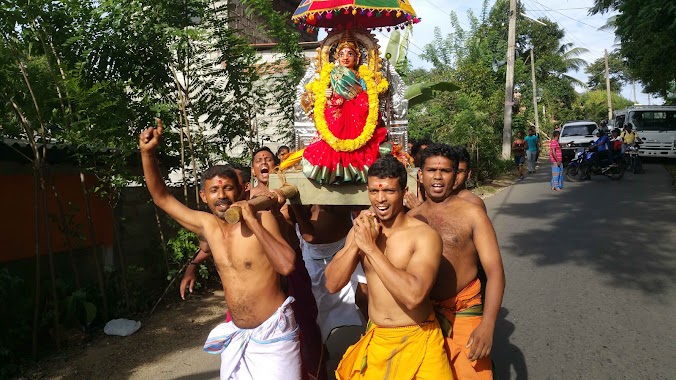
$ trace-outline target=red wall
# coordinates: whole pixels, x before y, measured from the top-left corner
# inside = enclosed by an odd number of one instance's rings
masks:
[[[2,175],[1,179],[0,192],[0,204],[3,216],[0,223],[0,262],[7,262],[34,257],[36,240],[34,212],[34,180],[32,175]],[[78,226],[78,230],[83,232],[86,238],[84,242],[70,238],[74,248],[91,246],[88,230],[84,196],[78,174],[54,174],[54,182],[66,215],[74,213],[70,225]],[[46,254],[48,250],[44,224],[46,220],[49,224],[53,252],[62,252],[68,250],[64,236],[59,227],[59,208],[50,185],[47,183],[47,202],[48,218],[45,219],[41,194],[38,200],[40,228],[40,249],[42,254]],[[113,239],[112,218],[109,206],[106,200],[90,194],[90,206],[92,214],[96,245],[111,246]],[[94,176],[85,176],[86,189],[91,189],[97,182]]]

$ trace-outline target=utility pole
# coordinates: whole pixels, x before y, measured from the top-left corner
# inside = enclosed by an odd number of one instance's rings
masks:
[[[508,45],[506,63],[505,103],[504,114],[503,134],[502,153],[502,158],[508,160],[511,156],[512,124],[513,90],[514,72],[516,21],[516,0],[510,0],[510,13],[508,35]]]
[[[605,59],[605,71],[607,94],[608,121],[613,120],[612,111],[611,91],[610,86],[610,78],[609,73],[608,56],[607,49],[604,49]]]
[[[532,47],[530,51],[531,69],[532,84],[534,115],[534,120],[536,132],[538,133],[540,132],[539,123],[537,97],[537,89],[535,76],[534,57],[534,53]]]

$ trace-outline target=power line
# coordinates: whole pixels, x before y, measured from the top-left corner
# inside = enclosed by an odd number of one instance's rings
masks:
[[[541,15],[546,18],[551,19],[559,25],[564,31],[564,38],[569,42],[583,47],[590,51],[601,52],[600,50],[590,48],[586,43],[576,37],[575,33],[568,30],[559,23],[556,17],[555,17],[549,12],[545,10],[535,9]],[[532,0],[535,1],[537,4],[537,0]],[[548,18],[547,14],[550,16]],[[542,4],[538,3],[539,4],[542,6]]]
[[[608,32],[597,27],[591,25],[579,20],[559,12],[556,10],[547,7],[540,3],[536,0],[532,0],[541,6],[545,9],[556,12],[557,13],[563,16],[580,23],[584,25],[592,28],[598,31],[599,31],[610,34],[614,36],[616,34]]]
[[[451,17],[451,14],[447,12],[429,0],[423,0],[425,1],[433,6],[439,10],[443,13]],[[466,25],[463,25],[458,19],[458,24],[459,22],[460,26],[465,28],[469,30],[473,29],[472,28]]]
[[[572,10],[576,10],[589,9],[589,7],[574,7],[572,8],[567,8],[551,9],[549,10],[556,11]],[[525,11],[530,11],[530,9],[525,9]]]

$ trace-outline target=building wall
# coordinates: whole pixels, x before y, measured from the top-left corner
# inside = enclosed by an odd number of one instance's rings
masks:
[[[0,236],[0,263],[35,257],[35,243],[37,239],[42,256],[48,253],[48,242],[45,227],[45,221],[49,230],[52,252],[63,252],[69,249],[64,231],[59,222],[60,209],[50,185],[47,192],[47,211],[43,207],[42,197],[38,201],[38,218],[41,233],[36,237],[35,222],[34,179],[32,174],[3,174],[0,189],[0,206],[4,214],[3,230]],[[53,175],[53,180],[63,208],[72,230],[71,245],[75,248],[90,247],[94,242],[97,246],[110,247],[113,241],[112,216],[108,203],[96,195],[90,196],[89,201],[94,226],[95,242],[90,238],[84,197],[78,173],[62,173]],[[87,175],[84,180],[88,189],[98,184],[95,176]]]

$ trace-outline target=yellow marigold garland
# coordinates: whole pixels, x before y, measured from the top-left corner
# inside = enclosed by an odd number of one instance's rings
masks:
[[[369,110],[363,131],[359,136],[354,139],[339,139],[329,130],[324,113],[327,100],[325,94],[325,90],[330,86],[330,76],[331,70],[336,66],[332,62],[324,65],[321,71],[319,80],[315,80],[307,84],[306,89],[314,94],[315,99],[314,110],[315,125],[320,136],[324,141],[336,151],[345,152],[352,152],[364,146],[372,137],[378,123],[378,116],[379,106],[378,94],[385,91],[388,87],[388,81],[382,78],[376,86],[374,74],[366,65],[360,65],[358,72],[359,76],[365,81],[368,98]]]

